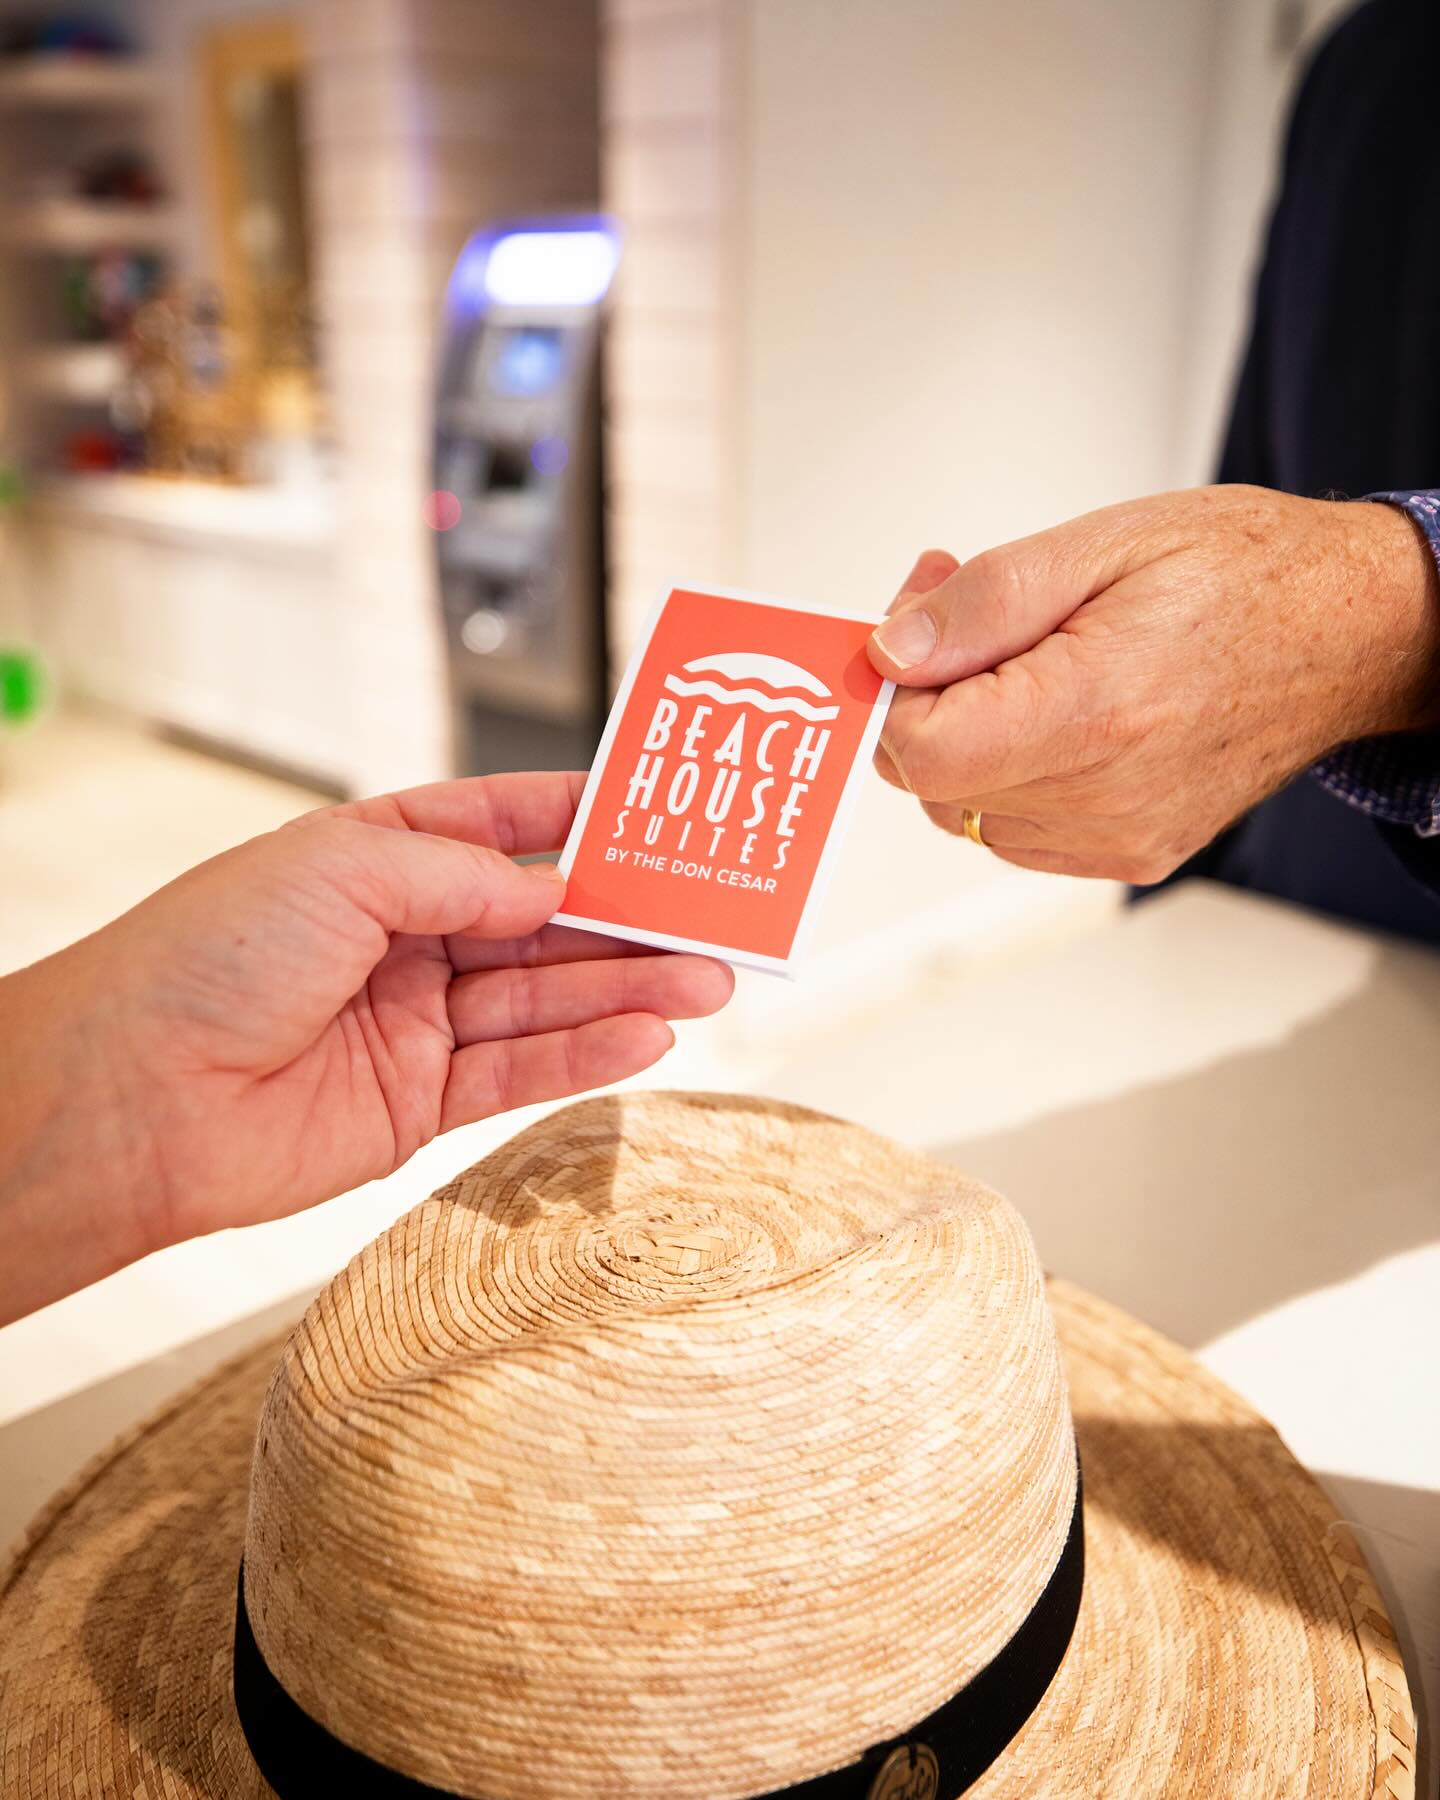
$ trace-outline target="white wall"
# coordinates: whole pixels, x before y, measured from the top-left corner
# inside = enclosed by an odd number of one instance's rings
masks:
[[[964,0],[748,0],[748,189],[742,241],[745,412],[741,442],[743,581],[875,614],[889,601],[920,548],[937,543],[965,558],[988,545],[1178,479],[1174,440],[1185,369],[1184,325],[1215,45],[1213,0],[1016,0],[1004,7]],[[944,919],[962,947],[1029,906],[1059,907],[1063,896],[938,833],[907,798],[869,784],[826,922],[831,942],[930,936]],[[1094,895],[1073,892],[1063,902],[1083,909]]]
[[[1214,0],[1015,0],[1005,7],[963,0],[750,0],[749,200],[745,244],[748,418],[743,449],[748,576],[870,610],[885,604],[923,545],[942,544],[963,555],[1094,506],[1165,485],[1175,476],[1174,425],[1184,368],[1183,323],[1209,95]]]
[[[1311,0],[1300,10],[1298,38],[1277,32],[1277,6],[1250,0],[1215,0],[1216,26],[1214,73],[1204,146],[1204,184],[1195,222],[1193,268],[1183,345],[1184,382],[1176,428],[1177,478],[1186,485],[1208,481],[1215,467],[1250,310],[1250,294],[1278,172],[1278,161],[1291,95],[1306,55],[1353,0]]]

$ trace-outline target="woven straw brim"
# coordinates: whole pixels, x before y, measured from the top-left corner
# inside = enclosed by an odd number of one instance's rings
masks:
[[[1064,1666],[1028,1727],[970,1794],[988,1800],[1026,1796],[1174,1800],[1407,1799],[1414,1794],[1414,1720],[1393,1633],[1359,1552],[1322,1492],[1267,1424],[1177,1347],[1105,1304],[1057,1281],[1051,1288],[1085,1466],[1088,1572],[1080,1625]],[[270,1340],[228,1364],[108,1453],[41,1515],[0,1581],[0,1791],[10,1800],[145,1796],[181,1800],[258,1800],[272,1792],[254,1769],[233,1714],[229,1685],[233,1614],[255,1420],[281,1345]]]

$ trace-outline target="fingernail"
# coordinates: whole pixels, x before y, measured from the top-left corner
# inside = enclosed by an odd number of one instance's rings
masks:
[[[566,881],[566,877],[557,864],[541,861],[529,865],[532,871],[545,880],[563,885]]]
[[[934,651],[937,640],[936,626],[928,611],[920,607],[893,616],[875,631],[874,640],[885,656],[900,669],[907,669],[925,661]]]

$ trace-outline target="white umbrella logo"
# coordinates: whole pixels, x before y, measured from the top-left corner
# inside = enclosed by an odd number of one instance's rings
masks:
[[[816,723],[837,718],[839,705],[822,705],[801,697],[804,693],[822,700],[833,700],[832,691],[810,671],[785,659],[763,653],[731,652],[700,657],[684,664],[683,676],[667,675],[664,685],[669,692],[686,697],[703,696],[725,705],[749,705],[769,714],[789,713]]]

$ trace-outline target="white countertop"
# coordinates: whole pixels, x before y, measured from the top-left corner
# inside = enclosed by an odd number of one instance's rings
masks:
[[[1196,884],[1170,892],[1074,942],[937,987],[923,1004],[876,1017],[868,1028],[746,1070],[743,1084],[851,1117],[957,1163],[1007,1193],[1030,1221],[1047,1266],[1117,1302],[1183,1342],[1272,1419],[1354,1522],[1402,1635],[1422,1728],[1421,1791],[1440,1698],[1440,1417],[1433,1396],[1440,1333],[1440,957],[1313,919],[1278,905]],[[155,1347],[150,1308],[169,1305],[168,1346],[229,1317],[227,1329],[0,1428],[0,1538],[9,1537],[38,1502],[110,1434],[234,1345],[298,1312],[302,1294],[247,1322],[206,1297],[222,1243],[239,1249],[254,1233],[171,1251],[124,1289],[108,1283],[0,1334],[0,1395],[14,1412],[25,1368],[90,1352],[95,1367],[122,1368],[125,1341]],[[517,1125],[515,1118],[429,1147],[408,1187],[436,1184]],[[290,1221],[291,1236],[275,1240],[272,1298],[321,1279],[304,1221]],[[396,1210],[395,1192],[380,1184],[337,1202],[357,1238],[381,1227]],[[673,1070],[678,1081],[732,1081],[698,1049]]]

